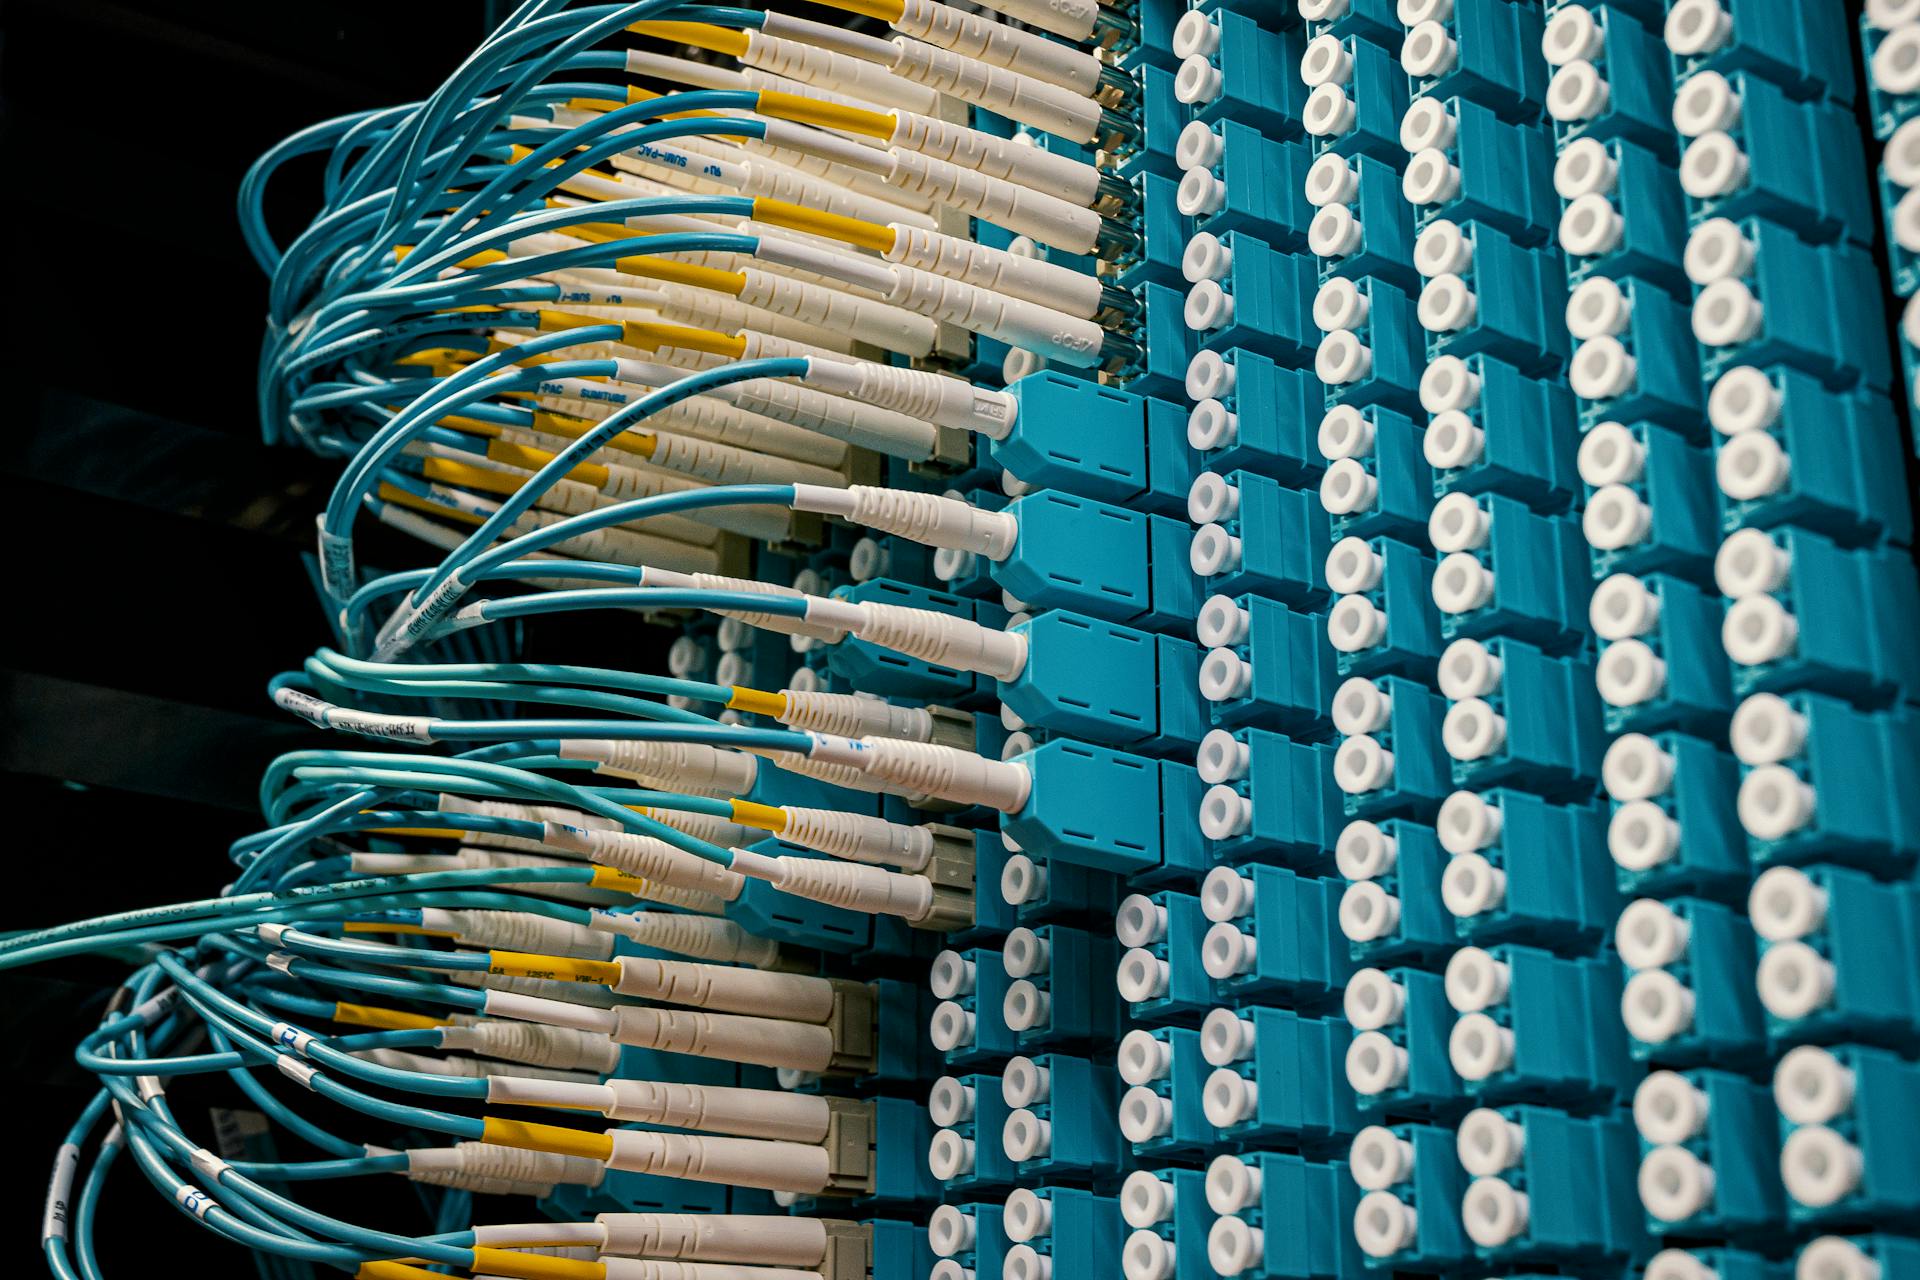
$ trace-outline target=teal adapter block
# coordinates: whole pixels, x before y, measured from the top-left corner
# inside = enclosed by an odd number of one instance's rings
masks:
[[[1613,4],[1586,4],[1594,22],[1585,31],[1584,47],[1557,47],[1555,53],[1566,67],[1582,60],[1593,67],[1591,80],[1579,70],[1558,77],[1559,84],[1548,88],[1556,146],[1563,150],[1578,138],[1626,138],[1668,154],[1673,151],[1672,89],[1667,50],[1658,34]],[[1549,10],[1556,13],[1571,4],[1551,4]]]
[[[1345,1229],[1358,1205],[1359,1193],[1344,1161],[1319,1162],[1298,1155],[1264,1151],[1216,1157],[1209,1165],[1206,1184],[1210,1206],[1220,1213],[1208,1233],[1214,1270],[1264,1280],[1355,1280],[1366,1272],[1364,1260],[1352,1231]]]
[[[1637,900],[1621,915],[1615,945],[1631,973],[1623,997],[1622,1013],[1635,1059],[1677,1066],[1711,1065],[1749,1071],[1766,1051],[1766,1021],[1752,979],[1757,957],[1751,923],[1732,907],[1699,897]]]
[[[1579,341],[1573,351],[1568,376],[1574,392],[1581,397],[1580,418],[1585,430],[1605,421],[1629,422],[1642,419],[1683,427],[1698,423],[1703,400],[1699,363],[1690,345],[1695,332],[1688,308],[1655,283],[1629,276],[1588,283],[1570,301],[1566,319]]]
[[[1724,194],[1687,199],[1690,220],[1696,224],[1709,217],[1763,218],[1812,243],[1848,242],[1861,247],[1871,246],[1875,233],[1874,215],[1859,130],[1849,106],[1816,100],[1796,101],[1765,80],[1743,71],[1730,71],[1724,77],[1738,113],[1726,132],[1747,162]]]
[[[1684,200],[1668,149],[1638,145],[1619,138],[1568,147],[1557,162],[1556,177],[1563,177],[1558,238],[1564,251],[1570,290],[1593,276],[1632,277],[1653,283],[1677,299],[1687,299],[1691,287],[1681,267],[1689,231]]]
[[[1588,435],[1583,452],[1592,482],[1586,485],[1582,528],[1592,549],[1590,559],[1595,580],[1614,574],[1670,573],[1697,583],[1708,581],[1720,538],[1714,506],[1707,496],[1712,484],[1712,457],[1673,429],[1644,422],[1599,425]]]
[[[1238,348],[1255,351],[1292,366],[1308,363],[1321,338],[1311,310],[1318,275],[1312,257],[1277,249],[1248,231],[1231,231],[1221,236],[1205,228],[1187,244],[1182,266],[1192,284],[1186,300],[1185,319],[1203,349],[1221,350]]]
[[[1885,705],[1920,692],[1920,648],[1912,640],[1920,631],[1920,582],[1911,559],[1902,549],[1846,550],[1815,533],[1790,527],[1744,531],[1725,544],[1715,567],[1723,591],[1735,588],[1721,633],[1732,665],[1732,693],[1741,698],[1755,691],[1806,688],[1830,693],[1861,706]]]
[[[1553,236],[1558,219],[1558,206],[1553,184],[1554,148],[1550,134],[1536,126],[1510,123],[1485,106],[1458,96],[1434,100],[1445,121],[1408,161],[1403,191],[1416,208],[1416,229],[1422,229],[1435,219],[1489,224],[1525,245],[1543,244]]]
[[[1619,1113],[1583,1119],[1541,1106],[1475,1110],[1462,1123],[1458,1137],[1460,1161],[1474,1179],[1465,1193],[1461,1214],[1478,1256],[1491,1264],[1563,1265],[1583,1270],[1623,1268],[1645,1260],[1653,1252],[1654,1240],[1644,1227],[1636,1186],[1637,1148],[1632,1124]]]
[[[1210,727],[1194,691],[1198,681],[1201,651],[1191,642],[1056,608],[1021,621],[1010,629],[1029,639],[1028,661],[1016,679],[999,683],[999,700],[1027,726],[1154,755],[1187,755]]]
[[[1120,1194],[1123,1215],[1131,1231],[1124,1251],[1130,1273],[1150,1274],[1155,1268],[1171,1266],[1175,1274],[1207,1274],[1211,1267],[1208,1244],[1215,1215],[1206,1200],[1206,1173],[1199,1169],[1172,1166],[1156,1169],[1136,1169],[1123,1181]]]
[[[1310,370],[1286,368],[1253,351],[1203,351],[1196,354],[1186,372],[1185,392],[1196,402],[1185,421],[1185,442],[1206,469],[1221,472],[1250,469],[1292,488],[1316,483],[1327,466],[1315,444],[1315,435],[1325,409],[1326,390]],[[1180,495],[1184,510],[1187,490]]]
[[[1334,779],[1334,749],[1330,744],[1298,742],[1262,729],[1242,729],[1236,731],[1216,730],[1203,739],[1195,764],[1208,789],[1194,816],[1215,863],[1271,862],[1318,874],[1330,866],[1326,853],[1343,827],[1343,808]]]
[[[1567,289],[1561,255],[1552,245],[1524,246],[1491,225],[1470,222],[1463,225],[1429,222],[1420,242],[1417,264],[1427,279],[1421,293],[1421,322],[1426,331],[1427,358],[1484,354],[1515,365],[1531,377],[1557,378],[1565,367],[1570,345],[1566,321]],[[1503,9],[1521,9],[1507,0],[1482,0]]]
[[[1443,654],[1440,670],[1441,689],[1451,700],[1440,733],[1452,760],[1451,776],[1454,786],[1481,789],[1501,785],[1555,798],[1591,795],[1601,767],[1606,742],[1599,703],[1594,694],[1594,665],[1583,655],[1552,656],[1517,639],[1497,635],[1484,641],[1463,640]]]
[[[1119,879],[1111,873],[1010,849],[998,829],[983,828],[974,833],[976,865],[976,926],[997,938],[1019,925],[1033,926],[1054,921],[1089,923],[1110,919],[1121,894]],[[990,899],[992,906],[983,913],[983,903]]]
[[[1315,157],[1331,153],[1351,158],[1362,155],[1374,157],[1398,171],[1405,163],[1405,152],[1399,141],[1399,126],[1409,104],[1410,85],[1396,55],[1405,30],[1395,21],[1393,32],[1378,40],[1357,35],[1340,35],[1341,54],[1347,68],[1346,82],[1317,86],[1306,102],[1306,121]],[[1288,68],[1300,66],[1298,58]]]
[[[1200,1033],[1190,1027],[1163,1026],[1130,1030],[1118,1043],[1117,1071],[1126,1088],[1119,1108],[1119,1127],[1136,1157],[1190,1159],[1218,1147],[1218,1136],[1206,1113],[1204,1096],[1210,1067],[1201,1052]]]
[[[1404,414],[1375,405],[1360,409],[1342,405],[1327,412],[1320,422],[1317,443],[1330,461],[1319,485],[1319,499],[1332,518],[1331,536],[1337,539],[1386,537],[1418,547],[1426,546],[1426,526],[1433,502],[1435,478],[1423,452],[1432,428],[1422,428]]]
[[[1433,828],[1397,817],[1377,824],[1363,819],[1346,825],[1335,846],[1338,871],[1350,881],[1341,898],[1338,921],[1356,963],[1372,966],[1407,964],[1437,969],[1458,944],[1452,915],[1445,910],[1440,893],[1441,877],[1450,856],[1441,848]]]
[[[1782,699],[1761,694],[1741,705],[1730,733],[1743,764],[1738,806],[1754,864],[1824,861],[1861,867],[1882,875],[1908,877],[1920,859],[1920,717],[1906,704],[1883,712],[1858,712],[1836,698],[1797,692]]]
[[[1328,613],[1326,632],[1337,655],[1336,666],[1340,677],[1394,674],[1426,682],[1433,678],[1443,646],[1439,613],[1430,590],[1435,566],[1431,554],[1395,539],[1346,537],[1335,544],[1326,564],[1328,585],[1340,595]]]
[[[1328,404],[1345,404],[1360,408],[1378,404],[1410,414],[1417,409],[1424,348],[1414,335],[1418,333],[1416,302],[1409,293],[1382,278],[1367,276],[1350,281],[1354,300],[1341,326],[1324,335],[1314,354],[1315,375],[1327,386]]]
[[[1785,366],[1762,370],[1748,367],[1724,374],[1709,407],[1720,409],[1721,431],[1713,442],[1721,502],[1721,530],[1789,524],[1810,529],[1843,545],[1908,544],[1912,535],[1911,510],[1904,491],[1902,447],[1890,400],[1878,391],[1830,392],[1814,378]]]
[[[1016,1164],[1004,1151],[1001,1136],[1011,1110],[1002,1095],[1002,1077],[995,1074],[970,1073],[936,1078],[928,1094],[928,1115],[936,1130],[927,1148],[925,1165],[941,1185],[944,1199],[971,1197],[993,1188],[1010,1187],[1018,1180]]]
[[[1331,726],[1327,714],[1336,684],[1335,662],[1325,642],[1327,626],[1325,615],[1295,611],[1257,594],[1233,598],[1216,594],[1207,598],[1195,624],[1196,637],[1207,650],[1199,670],[1198,687],[1215,725],[1232,728],[1255,722],[1301,740],[1326,737]]]
[[[1447,640],[1508,635],[1528,641],[1549,652],[1565,653],[1588,642],[1588,604],[1591,593],[1586,544],[1578,523],[1570,517],[1538,515],[1504,494],[1485,494],[1456,504],[1437,504],[1430,524],[1437,547],[1444,553],[1434,572],[1431,595],[1440,612],[1442,634]]]
[[[1791,1280],[1794,1270],[1791,1260],[1774,1259],[1743,1249],[1719,1247],[1698,1247],[1687,1249],[1666,1249],[1656,1256],[1653,1266],[1672,1265],[1678,1267],[1707,1266],[1723,1280]]]
[[[1639,1180],[1649,1231],[1694,1237],[1770,1235],[1776,1233],[1786,1213],[1777,1155],[1772,1100],[1766,1088],[1734,1073],[1715,1070],[1655,1071],[1637,1088],[1632,1109],[1641,1151]]]
[[[1211,983],[1196,962],[1208,924],[1196,895],[1165,888],[1152,894],[1131,894],[1121,902],[1115,917],[1116,939],[1125,950],[1120,959],[1115,984],[1127,1007],[1127,1014],[1134,1022],[1153,1023],[1188,1020],[1212,1007]]]
[[[1085,1266],[1092,1275],[1116,1275],[1126,1233],[1116,1198],[1073,1187],[1057,1185],[1018,1189],[1008,1195],[1001,1222],[1010,1243],[1003,1276],[1034,1276]]]
[[[1252,471],[1240,470],[1223,473],[1201,472],[1190,491],[1187,515],[1199,526],[1190,549],[1190,565],[1207,594],[1258,595],[1303,612],[1325,607],[1324,564],[1332,542],[1327,514],[1313,491],[1285,487]]]
[[[1522,791],[1503,788],[1483,793],[1455,792],[1436,820],[1440,842],[1453,856],[1442,876],[1442,900],[1455,918],[1459,939],[1483,946],[1513,941],[1571,954],[1590,951],[1612,927],[1622,906],[1604,841],[1604,813],[1599,803],[1555,803]]]
[[[1456,1156],[1453,1129],[1434,1125],[1401,1123],[1390,1126],[1370,1126],[1357,1135],[1349,1156],[1349,1170],[1363,1194],[1354,1215],[1352,1229],[1372,1271],[1449,1275],[1476,1261],[1458,1209],[1467,1187],[1467,1178]]]
[[[1436,17],[1412,25],[1401,59],[1409,74],[1413,97],[1468,98],[1510,121],[1536,123],[1544,108],[1548,77],[1548,65],[1535,54],[1541,45],[1543,19],[1538,6],[1506,0],[1459,0],[1435,11]]]
[[[935,1131],[926,1109],[913,1099],[883,1096],[871,1098],[873,1130],[872,1163],[875,1190],[869,1195],[854,1198],[853,1204],[859,1208],[922,1210],[940,1199],[942,1189],[930,1170],[927,1155]]]
[[[1049,1181],[1104,1177],[1119,1164],[1122,1141],[1115,1119],[1119,1098],[1118,1078],[1109,1065],[1061,1053],[1013,1059],[1002,1078],[1003,1100],[1012,1108],[1003,1130],[1004,1154],[1017,1162],[1021,1179]]]
[[[1142,311],[1136,323],[1143,355],[1119,374],[1125,390],[1152,398],[1177,399],[1182,395],[1186,369],[1197,347],[1184,321],[1184,291],[1148,278],[1133,290]]]
[[[1013,552],[991,567],[995,583],[1035,612],[1059,607],[1160,632],[1184,633],[1198,605],[1197,587],[1187,564],[1191,531],[1183,522],[1054,490],[1039,490],[1016,499],[1005,508],[1016,518],[1018,530]]]
[[[1344,1084],[1341,1064],[1349,1043],[1349,1027],[1339,1018],[1313,1018],[1288,1009],[1256,1005],[1215,1009],[1202,1024],[1199,1044],[1211,1071],[1205,1083],[1205,1116],[1227,1142],[1249,1148],[1283,1143],[1309,1152],[1330,1153],[1343,1149],[1361,1124],[1353,1094]]]
[[[1854,102],[1856,84],[1850,49],[1853,37],[1844,11],[1821,6],[1776,6],[1757,0],[1719,0],[1726,27],[1717,37],[1699,41],[1699,48],[1676,54],[1673,63],[1676,82],[1706,69],[1726,73],[1743,70],[1770,82],[1795,99],[1823,98],[1845,106]]]
[[[1336,919],[1343,882],[1298,875],[1285,867],[1254,864],[1239,868],[1217,867],[1208,874],[1201,891],[1202,907],[1213,926],[1205,936],[1200,959],[1220,1002],[1284,1000],[1295,1008],[1308,1009],[1332,1005],[1354,968]]]
[[[1853,333],[1860,300],[1881,288],[1880,274],[1867,249],[1851,242],[1813,245],[1763,216],[1747,215],[1710,242],[1720,250],[1717,269],[1696,295],[1691,326],[1700,348],[1700,376],[1709,386],[1733,366],[1782,364],[1797,368],[1833,388],[1886,388],[1892,375],[1889,348],[1884,333]]]
[[[1440,974],[1415,968],[1366,969],[1357,972],[1348,984],[1343,1009],[1355,1033],[1345,1056],[1345,1075],[1363,1114],[1451,1121],[1470,1105],[1462,1082],[1449,1061],[1448,1042],[1454,1019]]]
[[[1608,830],[1608,849],[1615,863],[1617,884],[1625,895],[1665,897],[1696,895],[1725,903],[1742,900],[1752,873],[1744,836],[1735,811],[1738,769],[1734,758],[1707,740],[1670,731],[1653,735],[1632,733],[1615,740],[1603,764],[1603,781],[1612,799]]]
[[[1450,1001],[1461,1015],[1450,1034],[1449,1055],[1468,1092],[1488,1105],[1530,1101],[1581,1110],[1613,1106],[1627,1097],[1640,1073],[1631,1059],[1619,1015],[1622,981],[1618,961],[1611,955],[1564,958],[1538,948],[1507,944],[1488,949],[1463,948],[1447,963],[1447,987]]]
[[[1177,151],[1179,158],[1190,162],[1182,179],[1183,208],[1190,210],[1195,230],[1218,236],[1244,234],[1257,237],[1279,254],[1291,254],[1306,249],[1308,229],[1314,210],[1305,197],[1307,171],[1313,157],[1305,143],[1240,119],[1207,120],[1203,117],[1184,126]],[[1186,247],[1182,245],[1171,261],[1178,270]]]
[[[928,985],[938,1002],[929,1020],[931,1041],[950,1068],[961,1068],[1001,1061],[1017,1052],[1017,1036],[1006,1024],[1002,1013],[1010,983],[1000,951],[979,947],[962,950],[944,950],[933,959]]]
[[[1775,1079],[1776,1094],[1789,1099],[1790,1110],[1782,1115],[1780,1168],[1788,1191],[1788,1215],[1794,1223],[1910,1222],[1920,1210],[1920,1158],[1911,1139],[1920,1120],[1920,1067],[1885,1051],[1845,1044],[1829,1050],[1809,1048],[1792,1051],[1780,1064]],[[1825,1160],[1838,1157],[1838,1168]]]
[[[1348,817],[1383,818],[1393,816],[1431,817],[1451,789],[1449,761],[1441,743],[1440,725],[1446,713],[1446,701],[1418,682],[1391,675],[1370,680],[1353,676],[1336,690],[1333,712],[1336,729],[1344,734],[1334,755],[1334,777],[1343,795],[1343,809]]]
[[[927,1229],[916,1222],[902,1217],[870,1218],[867,1223],[872,1234],[869,1262],[870,1275],[877,1280],[881,1277],[915,1277],[931,1275],[935,1262]]]
[[[1210,54],[1190,54],[1182,68],[1197,63],[1212,70],[1210,76],[1195,75],[1197,91],[1186,99],[1196,119],[1208,123],[1231,119],[1273,138],[1298,137],[1307,88],[1296,75],[1274,75],[1275,67],[1298,67],[1306,41],[1298,30],[1278,31],[1266,29],[1245,14],[1222,8],[1209,15],[1213,47]]]
[[[1045,1048],[1111,1044],[1119,1035],[1119,998],[1113,983],[1087,981],[1087,975],[1114,973],[1119,955],[1114,938],[1061,924],[1046,924],[1033,929],[1017,928],[1007,936],[1001,955],[1010,982],[1003,1000],[1003,1021],[1015,1032],[1020,1051],[1028,1055]]]
[[[1817,866],[1804,869],[1774,867],[1756,880],[1749,910],[1762,940],[1755,981],[1767,1013],[1768,1039],[1780,1048],[1802,1041],[1857,1040],[1911,1051],[1920,1046],[1920,978],[1910,961],[1920,941],[1920,906],[1912,883],[1885,884],[1848,868]]]
[[[993,462],[1020,477],[1025,484],[1161,514],[1178,514],[1184,508],[1193,468],[1184,454],[1184,423],[1177,421],[1177,406],[1085,380],[1043,370],[1015,381],[1006,388],[1019,405],[1008,435],[990,444]]]
[[[1320,203],[1309,246],[1317,256],[1322,279],[1379,277],[1408,292],[1418,287],[1418,276],[1413,267],[1413,213],[1401,193],[1399,167],[1371,154],[1346,155],[1344,170],[1330,164],[1324,154],[1316,168],[1312,198]]]
[[[1123,252],[1115,261],[1119,269],[1115,280],[1121,289],[1131,292],[1151,283],[1181,291],[1186,286],[1179,269],[1182,252],[1192,235],[1192,220],[1181,211],[1179,197],[1179,173],[1142,172],[1133,178],[1139,241],[1137,248]],[[1165,162],[1170,168],[1175,164],[1170,156]]]
[[[1309,35],[1331,34],[1342,39],[1353,36],[1387,49],[1395,49],[1404,35],[1405,27],[1400,21],[1394,0],[1348,0],[1323,7],[1312,16],[1304,15]]]
[[[1422,385],[1431,388],[1434,409],[1422,441],[1425,462],[1433,468],[1433,491],[1437,497],[1452,492],[1505,494],[1545,514],[1569,510],[1579,492],[1578,451],[1580,442],[1576,401],[1562,378],[1535,378],[1491,356],[1477,355],[1465,360],[1430,363]]]
[[[1732,679],[1716,648],[1725,613],[1722,604],[1688,581],[1664,573],[1636,577],[1615,574],[1594,590],[1589,616],[1605,641],[1596,668],[1596,685],[1604,705],[1603,716],[1607,731],[1652,733],[1675,728],[1719,738],[1733,702]]]
[[[967,1275],[992,1277],[1000,1275],[1008,1245],[1002,1221],[1003,1204],[981,1200],[949,1201],[933,1209],[926,1230],[931,1251],[938,1260],[929,1271],[889,1272],[887,1280],[919,1280],[964,1280]],[[882,1280],[877,1271],[871,1280]]]

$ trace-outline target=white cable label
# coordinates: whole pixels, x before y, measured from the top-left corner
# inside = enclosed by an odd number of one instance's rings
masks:
[[[192,1165],[209,1181],[217,1184],[220,1174],[231,1168],[228,1162],[206,1149],[200,1148],[192,1152],[189,1158]]]
[[[198,1218],[204,1219],[216,1205],[215,1201],[203,1191],[189,1184],[183,1184],[176,1192],[176,1200],[184,1208]]]
[[[282,1074],[309,1090],[314,1090],[314,1078],[318,1073],[315,1068],[290,1055],[283,1054],[276,1057],[276,1066]]]
[[[303,1057],[307,1055],[308,1048],[314,1038],[312,1035],[284,1022],[275,1022],[270,1031],[270,1037],[274,1043],[292,1050]]]
[[[78,1145],[67,1142],[57,1150],[50,1178],[43,1217],[41,1240],[66,1239],[68,1235],[68,1202],[79,1163],[80,1149]]]

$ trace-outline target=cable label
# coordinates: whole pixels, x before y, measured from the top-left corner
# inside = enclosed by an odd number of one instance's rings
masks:
[[[56,1153],[48,1188],[42,1227],[42,1240],[65,1240],[68,1235],[69,1198],[79,1163],[80,1149],[76,1143],[62,1144]]]
[[[198,1218],[204,1219],[211,1210],[216,1207],[216,1202],[204,1192],[192,1185],[183,1183],[176,1193],[176,1200],[184,1209]]]

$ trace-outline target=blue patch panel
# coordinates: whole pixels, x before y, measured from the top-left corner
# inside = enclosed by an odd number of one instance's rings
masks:
[[[1907,1219],[1920,1210],[1920,1162],[1909,1139],[1920,1118],[1920,1075],[1912,1063],[1880,1050],[1859,1046],[1839,1046],[1829,1049],[1808,1045],[1793,1050],[1780,1060],[1772,1084],[1780,1108],[1781,1170],[1793,1222],[1826,1224]]]
[[[1576,340],[1568,375],[1573,392],[1582,399],[1581,423],[1587,429],[1600,422],[1644,419],[1664,424],[1696,422],[1703,406],[1697,367],[1690,348],[1689,335],[1698,332],[1697,321],[1659,287],[1629,276],[1588,278],[1569,298],[1566,320]]]
[[[1018,1188],[1009,1194],[1002,1213],[1002,1228],[1010,1243],[1002,1273],[1012,1280],[1021,1277],[1043,1280],[1057,1267],[1087,1266],[1098,1274],[1112,1274],[1117,1268],[1124,1235],[1116,1199],[1065,1185],[1036,1188]]]
[[[1202,1054],[1199,1031],[1184,1027],[1133,1028],[1119,1041],[1116,1069],[1127,1089],[1119,1105],[1119,1128],[1137,1156],[1170,1158],[1193,1157],[1217,1145],[1216,1129],[1206,1115],[1204,1094],[1210,1069]]]
[[[1431,596],[1441,615],[1441,635],[1449,641],[1460,637],[1483,638],[1499,634],[1517,636],[1552,652],[1566,652],[1586,643],[1586,547],[1577,524],[1568,517],[1538,515],[1516,500],[1497,494],[1469,495],[1461,492],[1436,503],[1429,521],[1430,538],[1442,557],[1433,574]]]
[[[1299,364],[1315,343],[1311,299],[1317,276],[1309,257],[1277,250],[1244,230],[1217,235],[1211,230],[1202,230],[1187,242],[1181,267],[1190,285],[1183,316],[1203,350],[1245,348],[1289,364]]]
[[[1335,276],[1323,281],[1313,299],[1313,321],[1325,334],[1314,354],[1314,373],[1327,388],[1328,402],[1363,408],[1372,404],[1411,413],[1417,404],[1422,358],[1414,297],[1388,281],[1372,276],[1353,278]]]
[[[1118,1100],[1118,1078],[1106,1064],[1097,1065],[1087,1058],[1047,1053],[1030,1058],[1018,1057],[1010,1061],[1002,1075],[1002,1099],[1011,1109],[1001,1133],[1004,1153],[1017,1162],[1022,1179],[1045,1179],[1103,1176],[1118,1163],[1121,1137],[1113,1120]]]
[[[1029,661],[1016,679],[999,683],[1002,703],[1027,725],[1067,734],[1083,740],[1127,747],[1150,755],[1183,755],[1191,751],[1209,727],[1191,692],[1197,684],[1201,651],[1189,642],[1053,608],[1017,623],[1008,630],[1028,637]]]
[[[1327,617],[1326,630],[1336,654],[1340,676],[1398,674],[1422,680],[1432,674],[1443,646],[1439,614],[1430,591],[1433,557],[1411,545],[1385,537],[1361,538],[1349,535],[1336,542],[1328,557],[1327,583],[1338,595]]]
[[[1156,1170],[1138,1169],[1126,1176],[1119,1193],[1123,1218],[1131,1231],[1123,1250],[1123,1273],[1133,1280],[1169,1280],[1174,1274],[1192,1274],[1209,1266],[1208,1238],[1214,1216],[1206,1202],[1206,1176],[1200,1169],[1172,1167]]]
[[[938,1259],[928,1273],[930,1280],[977,1280],[1000,1275],[1008,1244],[1001,1223],[1002,1205],[996,1202],[949,1202],[935,1208],[930,1215],[927,1228],[931,1250]]]
[[[942,1183],[948,1196],[964,1196],[1014,1185],[1017,1175],[1016,1162],[1005,1152],[1000,1136],[1011,1112],[1002,1095],[1002,1077],[990,1074],[944,1075],[933,1082],[928,1097],[928,1115],[936,1130],[927,1148],[926,1164],[933,1177]]]

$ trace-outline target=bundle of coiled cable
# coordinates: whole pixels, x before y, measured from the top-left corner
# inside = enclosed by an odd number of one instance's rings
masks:
[[[92,1239],[108,1170],[121,1158],[212,1235],[270,1255],[390,1280],[451,1268],[499,1276],[788,1280],[844,1272],[862,1229],[833,1215],[833,1198],[873,1192],[862,1106],[833,1086],[875,1070],[872,988],[728,917],[743,895],[771,893],[941,931],[972,922],[970,832],[948,823],[971,806],[1017,810],[1030,784],[1022,765],[976,754],[963,716],[873,697],[516,660],[507,622],[591,610],[650,620],[713,616],[822,647],[857,641],[958,671],[1012,680],[1027,660],[1024,638],[941,612],[810,592],[750,576],[751,544],[803,542],[827,519],[953,552],[1005,559],[1017,534],[1011,518],[933,491],[939,476],[1012,427],[1017,400],[958,373],[976,336],[1006,345],[1008,368],[1116,369],[1136,359],[1131,296],[1045,254],[1123,259],[1137,248],[1130,191],[1104,165],[1139,132],[1106,49],[1131,35],[1127,17],[1094,4],[995,4],[1019,26],[928,0],[833,0],[843,22],[663,0],[580,6],[528,0],[424,101],[318,123],[262,156],[240,192],[243,235],[272,284],[257,398],[265,436],[342,462],[318,529],[317,571],[334,642],[272,682],[277,706],[361,745],[282,755],[261,780],[262,829],[229,849],[236,875],[221,896],[99,918],[0,941],[0,968],[131,947],[144,949],[77,1058],[101,1083],[56,1159],[42,1244],[54,1275],[97,1277]],[[593,1222],[471,1226],[463,1192],[545,1195],[638,1172],[756,1189],[827,1215],[603,1213]],[[280,1164],[222,1158],[167,1103],[170,1082],[218,1074],[314,1157]],[[449,1192],[428,1234],[371,1229],[309,1207],[301,1183],[396,1174]],[[319,213],[283,248],[266,231],[263,193],[278,168],[302,154],[325,157]],[[790,1087],[636,1078],[621,1065],[631,1050],[713,1061]],[[367,518],[418,540],[426,563],[377,576],[360,569],[355,532]],[[968,107],[1092,149],[1092,161],[967,125]],[[845,806],[762,802],[768,777],[803,778]]]

